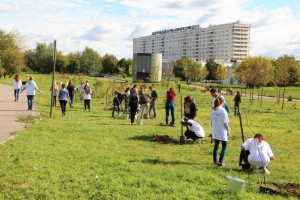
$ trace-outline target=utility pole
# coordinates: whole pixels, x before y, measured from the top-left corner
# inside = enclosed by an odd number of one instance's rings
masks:
[[[52,79],[52,87],[51,98],[50,113],[50,117],[52,117],[53,101],[54,88],[53,87],[55,79],[55,75],[56,59],[56,41],[54,38],[53,49],[53,64],[54,62],[53,66]]]

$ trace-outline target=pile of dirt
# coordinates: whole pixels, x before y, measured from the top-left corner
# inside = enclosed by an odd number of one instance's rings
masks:
[[[291,196],[295,196],[299,198],[300,198],[300,184],[294,183],[281,184],[275,183],[268,183],[260,187],[260,192],[269,193],[267,194],[286,196],[284,197]]]

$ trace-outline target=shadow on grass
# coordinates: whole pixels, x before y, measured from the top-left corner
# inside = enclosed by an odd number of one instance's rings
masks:
[[[145,159],[141,161],[141,162],[145,164],[160,165],[198,165],[198,163],[194,163],[181,161],[164,161],[157,158],[158,159]]]
[[[137,140],[149,142],[160,144],[173,144],[177,145],[181,143],[180,142],[171,138],[168,138],[170,139],[166,142],[160,141],[159,142],[155,141],[150,141],[153,139],[154,135],[150,136],[144,135],[139,135],[141,136],[136,136],[128,138],[131,140]]]

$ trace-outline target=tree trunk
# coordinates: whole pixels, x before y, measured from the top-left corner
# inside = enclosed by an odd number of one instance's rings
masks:
[[[283,91],[283,95],[282,99],[283,97],[282,104],[282,110],[284,106],[284,101],[285,91],[285,87],[284,85]]]

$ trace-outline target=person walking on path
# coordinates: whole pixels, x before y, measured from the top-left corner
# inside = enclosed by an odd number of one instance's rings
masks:
[[[73,85],[71,80],[70,79],[67,87],[67,89],[69,93],[69,104],[70,108],[73,108],[73,101],[75,88],[74,85]]]
[[[69,93],[67,89],[65,88],[65,84],[62,84],[62,87],[60,91],[59,90],[59,94],[58,98],[60,103],[62,114],[63,115],[65,115],[66,109],[67,101],[69,97]]]
[[[226,111],[226,110],[222,108],[220,101],[220,97],[215,99],[213,108],[210,115],[210,120],[212,128],[212,142],[214,142],[213,156],[213,160],[214,164],[216,164],[220,166],[226,166],[223,162],[224,157],[226,153],[228,136],[230,135],[229,130],[229,125],[228,127],[229,121],[228,115]],[[220,141],[222,144],[222,149],[220,155],[219,160],[217,160],[217,154],[219,147]]]
[[[156,90],[151,86],[149,86],[149,90],[151,91],[151,98],[149,111],[149,115],[150,115],[152,108],[154,113],[154,118],[155,118],[157,117],[156,112],[156,101],[158,97]]]
[[[179,82],[178,87],[178,93],[180,93],[181,88],[181,84]]]
[[[59,89],[57,84],[55,80],[52,87],[51,85],[51,87],[50,90],[53,96],[53,106],[56,106],[56,101]]]
[[[237,91],[235,96],[233,100],[234,102],[234,115],[238,115],[239,113],[239,105],[241,102],[241,98],[240,93],[241,92]]]
[[[89,85],[88,86],[88,82],[84,87],[84,96],[83,94],[84,102],[84,108],[85,112],[87,107],[89,112],[90,112],[90,109],[91,105],[90,107],[91,95],[92,91]]]
[[[25,89],[26,91],[28,103],[28,110],[32,110],[34,102],[35,90],[36,90],[42,94],[42,91],[39,90],[35,82],[34,83],[34,78],[32,75],[29,79],[29,80],[25,85],[23,89],[21,91],[22,93]]]
[[[171,87],[168,92],[167,90],[166,99],[166,108],[165,106],[166,112],[166,125],[168,125],[169,113],[170,109],[171,110],[172,122],[171,120],[170,126],[175,126],[175,117],[174,113],[175,107],[174,103],[176,96],[176,94],[173,88],[172,87]]]
[[[19,98],[22,85],[22,82],[19,75],[15,75],[14,79],[11,81],[13,81],[14,89],[14,97],[15,97],[14,101],[17,102],[18,102]]]

